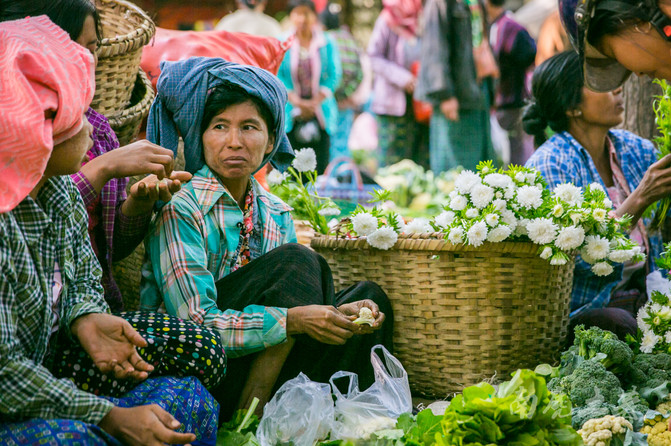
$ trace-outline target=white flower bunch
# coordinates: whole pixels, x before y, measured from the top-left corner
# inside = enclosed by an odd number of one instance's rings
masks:
[[[640,335],[638,341],[641,353],[671,353],[671,301],[667,295],[658,291],[653,291],[650,300],[639,311],[637,317],[637,324],[640,331]]]
[[[365,237],[369,245],[378,249],[387,250],[393,247],[397,241],[399,233],[408,230],[401,216],[392,212],[385,212],[376,206],[371,209],[366,209],[360,206],[351,214],[349,226],[350,233],[359,237]],[[419,221],[420,224],[416,224],[416,229],[410,229],[414,232],[419,232],[423,227]]]
[[[338,216],[341,212],[340,208],[329,198],[317,196],[315,185],[317,177],[316,166],[316,154],[312,148],[305,148],[297,151],[291,167],[288,168],[288,172],[282,173],[274,169],[266,175],[266,180],[272,192],[292,207],[292,217],[301,220],[306,220],[315,231],[322,234],[327,234],[332,231],[333,225],[329,224],[327,218]]]
[[[574,253],[579,253],[585,261],[589,263],[594,274],[604,276],[613,273],[613,263],[620,263],[641,258],[640,248],[619,231],[629,220],[625,218],[617,219],[612,211],[612,203],[601,186],[596,183],[584,190],[571,184],[561,184],[551,191],[546,188],[544,180],[537,170],[512,165],[509,169],[494,169],[492,161],[479,163],[476,172],[464,170],[454,180],[455,189],[450,195],[443,212],[432,220],[433,227],[444,234],[446,239],[454,244],[463,243],[478,247],[487,241],[495,243],[507,240],[530,241],[539,245],[539,256],[554,265],[565,265]]]

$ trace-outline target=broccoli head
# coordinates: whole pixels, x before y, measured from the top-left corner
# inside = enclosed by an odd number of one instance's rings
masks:
[[[563,378],[562,386],[568,389],[568,394],[574,407],[581,407],[586,406],[589,401],[596,399],[600,399],[605,402],[616,406],[620,395],[623,391],[619,380],[612,372],[608,371],[600,361],[588,360],[579,364],[571,375]]]
[[[598,400],[594,400],[582,407],[574,407],[571,412],[572,422],[572,427],[577,430],[580,429],[587,420],[599,418],[609,415],[614,415],[617,411],[616,407]]]
[[[612,332],[603,330],[597,327],[591,327],[587,330],[581,324],[575,328],[575,336],[574,345],[578,347],[578,354],[586,359],[598,358],[607,369],[616,374],[622,374],[627,372],[631,367],[634,356],[630,347],[624,342],[618,339],[616,335]]]
[[[657,354],[640,354],[635,357],[632,365],[632,369],[628,375],[628,382],[631,386],[635,386],[639,388],[651,388],[658,387],[665,382],[671,382],[671,355],[663,353]]]

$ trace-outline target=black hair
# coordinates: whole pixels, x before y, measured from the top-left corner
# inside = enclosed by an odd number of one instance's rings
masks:
[[[316,6],[312,0],[289,0],[287,9],[288,13],[291,13],[294,8],[298,7],[303,6],[307,7],[312,10],[315,14],[317,14],[316,10]]]
[[[250,9],[254,9],[257,6],[261,4],[266,2],[266,0],[237,0],[241,3],[246,7]]]
[[[504,5],[505,1],[506,0],[488,0],[493,6],[500,7]]]
[[[232,84],[226,84],[214,88],[207,98],[204,109],[200,132],[204,134],[214,117],[229,107],[247,102],[253,103],[259,114],[266,124],[270,136],[274,136],[275,119],[267,105],[260,99],[248,93],[240,87]]]
[[[323,11],[320,13],[319,18],[321,22],[327,30],[334,30],[340,28],[340,14],[342,7],[338,4],[329,2]]]
[[[589,22],[586,36],[588,43],[597,48],[600,41],[604,36],[612,35],[616,35],[629,28],[638,24],[649,22],[655,10],[656,6],[648,5],[638,0],[620,0],[614,1],[606,0],[602,0],[596,7],[593,15]]]
[[[0,0],[0,21],[4,21],[22,19],[28,16],[33,16],[46,15],[57,25],[69,34],[72,40],[76,40],[81,34],[86,19],[89,15],[93,17],[96,33],[98,40],[102,40],[102,34],[99,14],[92,0]]]
[[[535,69],[532,79],[532,102],[525,108],[522,119],[524,130],[534,137],[536,147],[546,141],[545,131],[548,126],[555,132],[568,131],[569,121],[567,112],[576,109],[582,101],[582,91],[584,84],[584,78],[579,54],[573,50],[557,54],[545,61]]]

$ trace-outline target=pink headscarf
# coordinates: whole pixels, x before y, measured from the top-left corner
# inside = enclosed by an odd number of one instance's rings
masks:
[[[422,9],[422,0],[383,0],[383,10],[380,15],[385,19],[392,30],[404,38],[411,38],[417,35],[418,20]]]
[[[93,57],[88,50],[71,40],[68,34],[49,20],[47,16],[41,16],[0,23],[0,122],[0,213],[8,212],[18,205],[38,183],[44,172],[53,147],[77,134],[83,126],[83,115],[92,100],[95,88]]]

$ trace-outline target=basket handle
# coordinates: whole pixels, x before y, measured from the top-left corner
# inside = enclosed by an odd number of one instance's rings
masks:
[[[336,158],[329,163],[325,170],[323,176],[328,179],[333,178],[342,172],[347,172],[348,170],[352,172],[352,179],[351,184],[356,187],[359,191],[363,191],[363,182],[360,171],[351,158],[344,156]],[[330,190],[329,181],[326,181],[323,190],[326,191]]]

